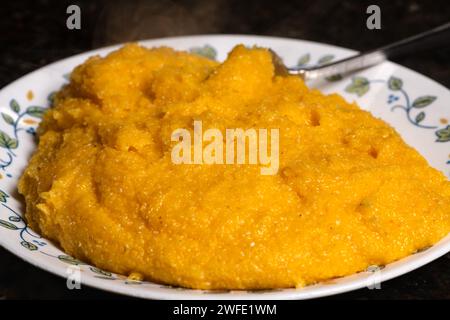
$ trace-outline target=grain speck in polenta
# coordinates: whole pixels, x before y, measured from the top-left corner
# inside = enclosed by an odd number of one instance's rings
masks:
[[[56,95],[54,106],[46,114],[38,129],[39,145],[20,181],[19,190],[26,200],[26,219],[33,228],[58,243],[67,253],[101,268],[126,275],[139,274],[148,280],[194,288],[227,289],[296,287],[361,271],[371,265],[387,264],[437,242],[450,231],[450,186],[443,174],[430,167],[421,155],[407,145],[390,126],[335,94],[329,95],[310,89],[297,77],[274,77],[270,55],[266,50],[235,47],[223,65],[198,56],[165,48],[148,49],[131,44],[104,57],[92,57],[73,71],[69,84]],[[279,172],[274,176],[261,175],[257,165],[174,165],[171,161],[171,134],[175,128],[191,128],[193,120],[202,120],[204,128],[279,128],[280,154]]]

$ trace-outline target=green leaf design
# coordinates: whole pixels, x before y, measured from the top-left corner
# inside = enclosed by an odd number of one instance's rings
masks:
[[[341,80],[343,79],[341,78],[343,78],[341,74],[337,74],[335,75],[331,75],[333,76],[326,77],[326,80],[330,82],[335,82]]]
[[[6,123],[11,124],[9,125],[14,125],[14,121],[12,117],[7,114],[3,113],[1,113],[2,117]]]
[[[436,141],[439,142],[446,142],[450,141],[450,125],[447,126],[447,127],[436,131],[435,133],[438,138]]]
[[[13,230],[18,230],[18,227],[12,223],[4,220],[0,220],[0,226],[1,226],[8,229]]]
[[[46,110],[45,109],[45,108],[37,106],[31,106],[27,108],[26,113],[31,116],[39,118],[42,118]]]
[[[425,114],[424,112],[421,112],[416,116],[415,121],[417,123],[419,123],[424,120],[426,115]]]
[[[105,277],[112,277],[112,273],[110,272],[105,271],[95,267],[90,267],[90,270],[95,273]]]
[[[12,138],[7,134],[4,132],[0,130],[0,147],[1,147],[9,149],[13,149],[17,148],[18,144],[18,142],[16,139]]]
[[[84,264],[83,262],[79,260],[68,255],[59,255],[58,258],[60,261],[73,265],[80,265]]]
[[[10,102],[10,107],[15,113],[19,113],[20,111],[20,106],[16,100],[14,99],[13,98]]]
[[[345,89],[346,92],[350,93],[354,93],[356,94],[360,97],[364,95],[369,89],[370,88],[369,81],[367,78],[363,77],[354,77],[352,80],[351,84],[348,85]]]
[[[112,277],[98,275],[98,276],[96,275],[95,277],[99,279],[108,280],[117,280],[117,278],[110,276]]]
[[[307,64],[310,60],[310,54],[308,53],[300,57],[297,63],[297,66],[303,66]]]
[[[204,57],[208,58],[212,60],[215,60],[217,55],[217,51],[211,46],[210,45],[206,45],[202,47],[194,47],[190,49],[190,52]]]
[[[21,245],[31,251],[34,251],[38,249],[38,247],[32,243],[27,241],[23,241],[22,240]]]
[[[388,82],[388,86],[390,90],[396,91],[401,90],[403,85],[403,81],[399,78],[393,76],[389,78]]]
[[[415,99],[412,105],[412,107],[417,108],[422,108],[426,107],[436,100],[436,97],[427,95],[428,96],[422,96]]]
[[[329,54],[329,55],[322,56],[318,61],[318,65],[321,65],[326,64],[330,62],[334,59],[334,55]]]
[[[7,198],[10,196],[4,192],[5,191],[0,190],[0,202],[6,203],[7,202]]]
[[[367,78],[363,77],[354,77],[352,80],[355,85],[360,86],[367,85],[369,84],[369,80]]]

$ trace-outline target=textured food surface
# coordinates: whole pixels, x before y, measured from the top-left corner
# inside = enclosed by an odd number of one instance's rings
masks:
[[[165,48],[147,49],[131,43],[105,57],[92,57],[72,72],[70,83],[57,94],[53,106],[46,114],[39,128],[39,145],[19,183],[19,192],[25,196],[27,221],[36,230],[58,243],[69,254],[107,270],[127,275],[133,272],[141,274],[148,280],[194,288],[215,289],[299,287],[327,279],[352,274],[373,265],[387,264],[437,242],[450,231],[450,184],[442,173],[430,167],[422,156],[408,146],[390,126],[336,94],[328,95],[307,88],[300,78],[275,76],[268,50],[237,46],[222,64],[194,55]],[[277,175],[261,175],[258,165],[176,165],[171,162],[171,133],[178,128],[192,128],[194,120],[202,120],[204,128],[280,128],[280,167]]]

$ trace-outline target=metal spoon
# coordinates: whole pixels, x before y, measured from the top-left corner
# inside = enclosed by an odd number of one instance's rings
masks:
[[[282,60],[273,50],[269,50],[271,53],[276,75],[295,75],[299,76],[306,81],[341,74],[341,75],[376,65],[390,58],[397,57],[407,53],[415,53],[420,50],[425,49],[429,49],[439,44],[450,45],[450,23],[445,24],[430,30],[374,50],[363,53],[331,63],[319,66],[307,68],[287,68],[284,64]]]

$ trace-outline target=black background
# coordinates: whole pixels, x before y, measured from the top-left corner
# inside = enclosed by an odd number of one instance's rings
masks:
[[[450,21],[450,4],[449,0],[383,1],[365,1],[319,0],[297,1],[193,0],[181,1],[157,0],[139,1],[53,1],[47,0],[25,1],[4,1],[0,2],[0,88],[23,75],[56,60],[91,49],[111,44],[142,39],[191,34],[209,34],[214,33],[270,35],[303,39],[327,43],[362,51],[375,48]],[[55,298],[116,298],[120,299],[125,297],[85,287],[81,290],[67,291],[65,280],[31,266],[0,247],[0,298],[50,299]],[[418,270],[382,284],[382,290],[363,289],[333,297],[331,299],[355,298],[360,299],[419,299],[450,298],[450,253]],[[450,49],[448,45],[442,48],[412,54],[394,61],[428,76],[450,88]],[[382,8],[382,30],[367,30],[366,25],[366,9],[369,4],[377,4]],[[77,4],[81,7],[82,30],[67,30],[66,25],[66,7],[71,4]]]

